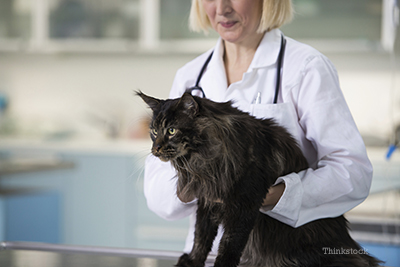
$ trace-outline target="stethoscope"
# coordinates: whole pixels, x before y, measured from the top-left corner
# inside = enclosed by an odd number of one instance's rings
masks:
[[[282,70],[283,58],[285,51],[286,44],[286,40],[282,34],[281,38],[281,42],[280,51],[278,56],[277,67],[277,77],[276,82],[274,99],[273,103],[275,104],[277,103],[279,91],[281,83],[281,79],[282,73],[281,75]],[[200,81],[212,57],[214,51],[212,51],[206,60],[204,64],[201,69],[196,81],[195,85],[185,90],[187,91],[184,92],[188,92],[195,96],[201,97],[205,98],[206,96],[201,86],[199,86]]]

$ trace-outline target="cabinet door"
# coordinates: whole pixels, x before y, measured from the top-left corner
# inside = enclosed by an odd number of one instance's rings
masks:
[[[59,243],[61,239],[60,234],[60,224],[61,220],[60,215],[60,197],[58,193],[47,192],[45,193],[36,193],[38,194],[20,195],[9,196],[3,198],[5,219],[4,221],[5,225],[5,239],[15,241],[25,241],[40,242]]]

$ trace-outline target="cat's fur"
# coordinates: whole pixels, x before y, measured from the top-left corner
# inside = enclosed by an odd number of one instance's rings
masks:
[[[194,245],[191,252],[180,257],[177,266],[186,267],[198,267],[203,266],[217,233],[218,226],[222,223],[224,230],[214,267],[234,267],[240,263],[247,266],[282,267],[296,266],[307,267],[327,266],[344,267],[379,266],[379,261],[367,254],[361,248],[348,234],[347,222],[343,216],[317,220],[297,228],[293,228],[260,212],[259,210],[268,191],[278,177],[308,168],[308,164],[295,140],[284,128],[279,126],[272,119],[258,119],[233,107],[230,102],[224,103],[217,103],[207,99],[195,97],[186,93],[179,99],[159,100],[138,92],[137,94],[146,102],[153,111],[153,118],[150,126],[153,143],[152,153],[164,161],[170,161],[178,172],[177,194],[181,200],[188,201],[198,197]],[[329,254],[326,248],[347,251],[352,248],[352,253]]]

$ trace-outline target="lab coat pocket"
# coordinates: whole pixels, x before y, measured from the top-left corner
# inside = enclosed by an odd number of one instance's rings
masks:
[[[296,111],[291,103],[278,103],[276,104],[251,104],[250,109],[253,116],[260,119],[274,119],[277,124],[284,127],[294,136],[297,137],[298,133],[297,129],[298,125],[298,119]]]

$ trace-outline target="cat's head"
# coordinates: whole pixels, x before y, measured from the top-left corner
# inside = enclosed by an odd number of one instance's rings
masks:
[[[146,95],[141,92],[135,93],[142,98],[152,110],[153,112],[152,120],[150,124],[150,134],[153,144],[151,151],[153,155],[166,162],[188,154],[196,145],[196,141],[198,138],[198,133],[196,132],[195,119],[199,111],[199,106],[192,94],[186,93],[180,98],[163,100],[154,98]]]

